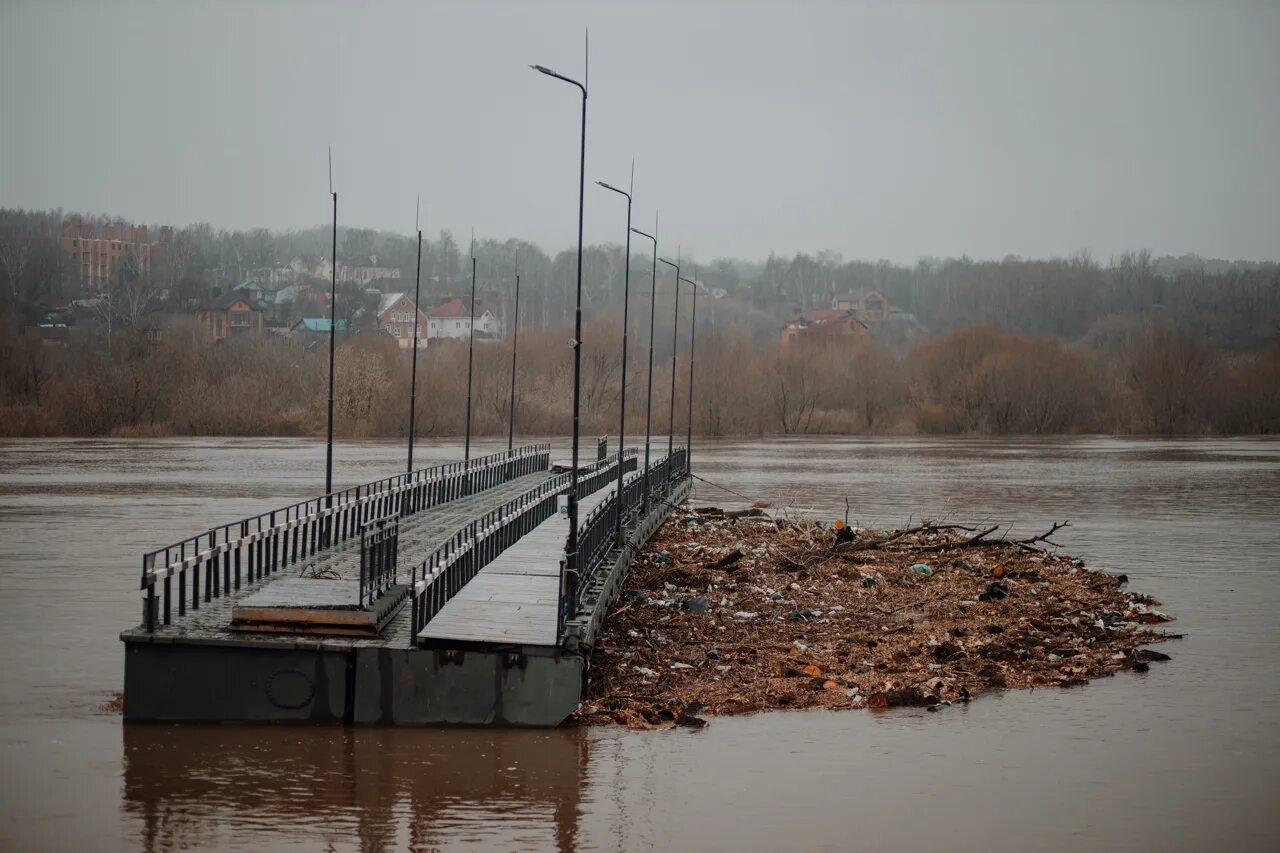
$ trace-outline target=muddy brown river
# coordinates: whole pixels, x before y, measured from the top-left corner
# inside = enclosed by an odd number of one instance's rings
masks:
[[[718,485],[822,519],[843,515],[846,495],[860,523],[902,525],[910,516],[1012,522],[1027,536],[1069,518],[1058,540],[1093,565],[1129,574],[1133,587],[1159,598],[1187,638],[1161,646],[1174,660],[1077,689],[1006,693],[934,714],[918,710],[777,713],[716,720],[706,729],[643,733],[609,729],[549,731],[413,730],[131,726],[97,708],[122,682],[121,629],[139,620],[137,578],[143,549],[318,492],[323,476],[323,444],[290,439],[41,440],[0,442],[0,851],[530,850],[1276,850],[1280,840],[1280,440],[1167,440],[1075,438],[1047,440],[780,440],[695,444],[694,472]],[[403,465],[403,448],[385,442],[340,445],[336,478],[343,486],[394,473]],[[460,442],[435,442],[418,453],[422,465],[461,457]],[[721,503],[742,500],[699,482],[696,498]]]

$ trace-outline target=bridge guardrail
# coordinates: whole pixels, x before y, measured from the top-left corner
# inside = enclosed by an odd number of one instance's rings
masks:
[[[359,605],[364,606],[379,597],[396,582],[399,545],[399,515],[393,513],[365,523],[360,529]]]
[[[565,473],[548,480],[537,488],[510,501],[462,527],[432,553],[411,569],[412,609],[412,624],[415,637],[426,625],[478,572],[519,539],[556,513],[557,496],[570,486],[571,474]],[[590,494],[616,478],[612,469],[617,456],[581,467],[579,474],[579,494]],[[624,464],[638,456],[632,448],[624,453]]]
[[[309,557],[330,546],[359,535],[368,521],[392,514],[404,518],[426,509],[550,467],[550,445],[544,442],[469,460],[428,467],[339,491],[220,526],[143,554],[140,588],[144,596],[144,628],[153,632],[158,620],[171,625],[174,598],[179,616],[185,615],[188,602],[194,611],[200,607],[203,580],[203,599],[205,603]],[[174,577],[179,581],[176,597],[171,589]]]
[[[664,500],[672,485],[689,474],[687,448],[676,448],[670,456],[665,456],[652,464],[648,472],[634,476],[624,483],[621,505],[616,490],[593,510],[580,525],[578,539],[579,571],[567,577],[562,592],[560,614],[562,634],[565,622],[575,617],[581,606],[581,598],[585,590],[591,588],[591,580],[604,567],[608,553],[616,546],[615,537],[617,513],[622,511],[624,530],[644,507],[645,496]]]

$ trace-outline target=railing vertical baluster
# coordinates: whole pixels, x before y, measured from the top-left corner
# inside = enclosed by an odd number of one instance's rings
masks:
[[[155,631],[155,621],[157,606],[155,590],[155,583],[154,578],[146,586],[146,597],[144,603],[144,626],[146,631],[151,632]]]

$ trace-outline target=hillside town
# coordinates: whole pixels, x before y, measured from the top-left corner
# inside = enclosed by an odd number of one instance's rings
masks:
[[[314,336],[327,334],[332,324],[338,333],[391,338],[402,348],[423,348],[473,337],[479,343],[502,339],[505,326],[493,309],[478,300],[473,309],[466,297],[444,294],[429,304],[416,305],[402,271],[373,253],[333,260],[319,254],[298,254],[269,265],[244,269],[239,281],[229,281],[226,267],[208,271],[205,298],[181,286],[176,269],[185,267],[187,247],[170,226],[155,228],[118,221],[94,222],[72,215],[61,224],[61,265],[55,264],[63,293],[76,296],[56,305],[51,288],[47,288],[34,329],[50,340],[65,337],[70,326],[98,320],[134,325],[156,337],[180,318],[194,319],[195,336],[215,342],[245,339],[284,338],[312,344]],[[330,293],[335,286],[339,292],[342,317],[331,319]],[[6,246],[23,240],[9,233]],[[124,307],[110,303],[120,301],[132,303]]]

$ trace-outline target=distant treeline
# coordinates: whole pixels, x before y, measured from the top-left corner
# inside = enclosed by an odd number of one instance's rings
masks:
[[[1011,332],[1048,337],[1093,348],[1113,349],[1112,338],[1135,326],[1159,325],[1179,329],[1221,351],[1241,353],[1274,346],[1280,338],[1280,264],[1213,260],[1191,256],[1155,258],[1147,251],[1132,251],[1100,264],[1085,251],[1066,258],[974,261],[967,258],[923,259],[913,265],[846,260],[831,252],[752,260],[685,257],[686,265],[717,298],[708,300],[700,314],[700,328],[720,334],[744,335],[758,344],[774,341],[781,325],[795,309],[829,307],[833,294],[860,288],[877,288],[907,321],[881,336],[881,344],[901,356],[913,340],[976,324],[995,324]],[[297,256],[330,254],[328,226],[280,234],[261,229],[229,231],[202,224],[178,229],[152,228],[152,238],[164,241],[144,279],[122,275],[110,285],[125,290],[111,301],[116,327],[127,327],[152,310],[181,313],[217,292],[226,292],[265,269],[281,267]],[[46,312],[75,298],[100,295],[83,292],[59,245],[64,212],[1,209],[0,224],[0,298],[20,324],[37,322]],[[536,245],[517,239],[480,239],[476,245],[479,299],[510,323],[515,269],[522,271],[521,324],[526,328],[557,331],[572,324],[575,252],[566,249],[550,256]],[[378,286],[413,291],[417,241],[405,235],[342,227],[339,231],[338,260],[359,265],[375,255],[377,266],[399,268],[402,278]],[[626,262],[620,245],[587,246],[583,260],[584,312],[588,322],[620,318]],[[470,286],[470,247],[446,230],[423,242],[422,302],[433,304],[446,296],[465,294]],[[632,297],[646,305],[652,259],[638,249],[630,260]],[[658,282],[659,326],[671,313],[671,273],[660,270]],[[353,286],[339,288],[338,315],[349,317],[364,296]],[[91,223],[107,217],[83,217]]]
[[[1210,345],[1205,337],[1164,325],[1117,325],[1095,344],[1071,344],[985,325],[966,326],[911,345],[897,356],[866,336],[780,346],[776,341],[758,342],[745,332],[698,333],[692,425],[698,435],[838,434],[1280,433],[1280,347],[1236,354]],[[188,321],[176,320],[161,333],[118,332],[108,354],[94,336],[78,330],[64,343],[50,344],[34,329],[20,330],[11,313],[0,313],[0,435],[259,435],[316,436],[324,434],[328,347],[272,338],[211,344],[196,337]],[[336,378],[336,431],[341,437],[400,437],[406,433],[411,353],[372,335],[339,339]],[[570,428],[571,362],[562,331],[526,331],[520,338],[516,428],[525,435],[566,434]],[[417,424],[423,436],[459,435],[464,429],[467,348],[451,343],[419,353]],[[586,331],[583,349],[583,428],[590,433],[616,433],[621,371],[619,328],[599,322]],[[476,345],[474,423],[477,435],[506,433],[511,356],[509,341]],[[627,374],[628,430],[632,436],[644,432],[647,354],[634,332]],[[655,432],[665,432],[671,396],[670,361],[657,359],[653,383]],[[685,430],[689,367],[683,345],[676,366],[676,431]]]

